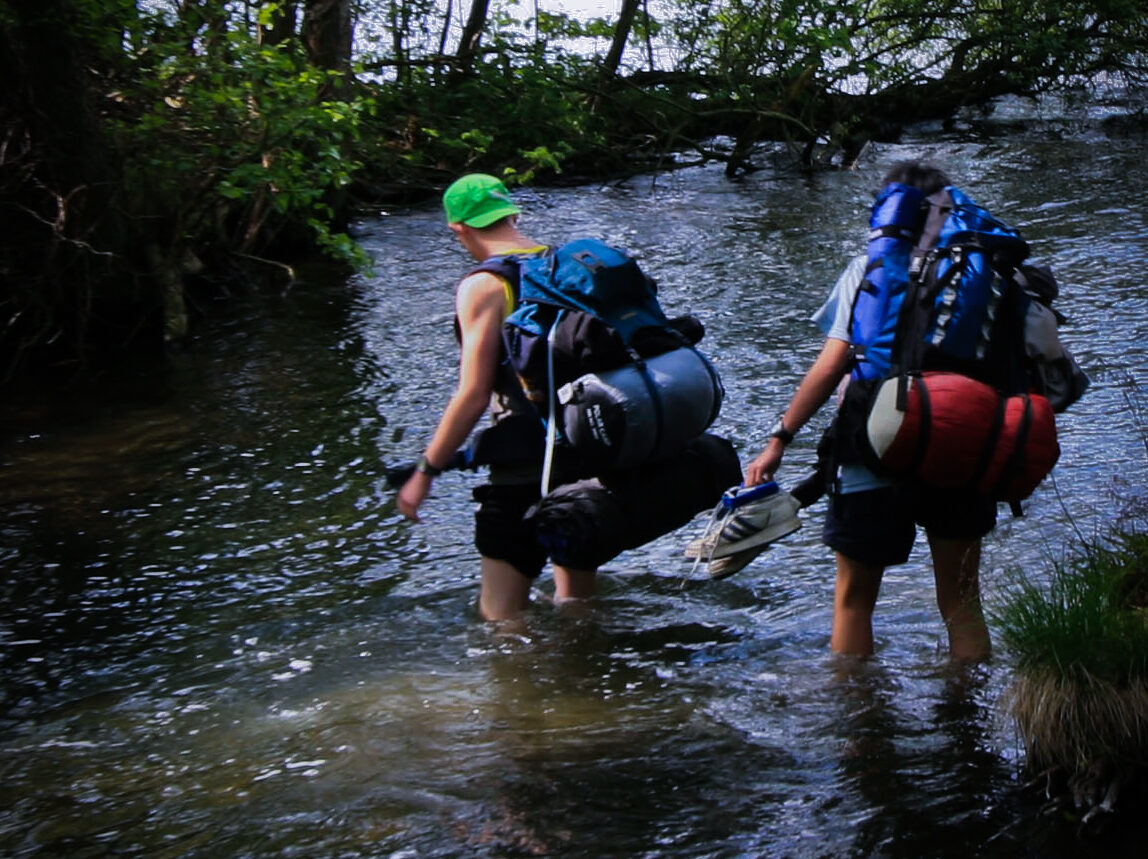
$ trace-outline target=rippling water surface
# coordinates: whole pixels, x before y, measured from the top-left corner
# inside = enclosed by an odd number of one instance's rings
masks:
[[[806,513],[805,527],[726,582],[691,581],[681,549],[705,519],[610,563],[596,604],[581,613],[556,612],[541,599],[521,630],[497,631],[478,620],[469,492],[481,477],[459,472],[440,478],[418,526],[400,519],[383,468],[422,450],[455,380],[450,291],[468,263],[433,207],[365,216],[359,228],[376,270],[346,283],[319,269],[289,291],[242,301],[177,354],[167,392],[79,401],[47,422],[30,414],[10,420],[0,453],[0,667],[2,671],[0,853],[12,856],[645,856],[658,857],[1019,856],[1037,800],[1024,791],[1023,755],[997,701],[1011,674],[1007,654],[966,672],[948,665],[924,546],[885,579],[876,622],[878,656],[858,666],[827,652],[834,565],[818,539],[821,504]],[[731,184],[717,165],[614,185],[522,192],[525,231],[543,241],[591,233],[636,250],[659,281],[667,308],[699,315],[729,394],[717,427],[749,460],[821,343],[809,320],[847,256],[863,249],[866,208],[887,165],[900,157],[927,155],[947,167],[972,196],[1016,224],[1061,277],[1066,340],[1095,380],[1093,390],[1061,420],[1062,461],[1019,519],[1003,518],[985,549],[984,578],[990,601],[1019,569],[1036,574],[1077,535],[1091,535],[1141,497],[1148,465],[1141,377],[1148,366],[1148,225],[1143,140],[1053,122],[1022,134],[930,133],[868,151],[859,170],[807,177],[769,168]],[[1059,857],[1109,849],[1052,822],[1025,855]],[[795,443],[779,480],[803,477],[826,412]]]

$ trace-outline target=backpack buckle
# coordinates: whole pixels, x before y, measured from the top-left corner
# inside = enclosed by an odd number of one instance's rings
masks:
[[[932,248],[924,250],[916,248],[911,255],[908,268],[908,275],[911,280],[919,280],[923,274],[933,263],[937,256],[937,251]]]

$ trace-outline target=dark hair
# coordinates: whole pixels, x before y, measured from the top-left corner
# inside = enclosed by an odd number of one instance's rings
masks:
[[[952,183],[946,174],[938,168],[923,162],[913,161],[898,162],[889,170],[884,179],[884,184],[897,183],[908,185],[917,188],[926,196],[936,193]]]

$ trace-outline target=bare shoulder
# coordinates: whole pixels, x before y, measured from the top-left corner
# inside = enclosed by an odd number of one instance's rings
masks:
[[[505,282],[500,278],[491,272],[477,272],[466,277],[459,283],[456,300],[460,307],[465,305],[478,306],[488,302],[496,302],[500,307],[504,300]]]
[[[457,318],[464,334],[480,329],[485,330],[496,330],[501,324],[506,312],[507,300],[507,287],[503,280],[497,276],[488,272],[479,272],[466,277],[459,285],[455,301]]]

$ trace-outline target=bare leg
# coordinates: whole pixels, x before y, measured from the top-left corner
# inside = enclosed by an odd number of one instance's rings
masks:
[[[991,651],[990,639],[981,604],[979,586],[979,567],[981,551],[981,540],[935,538],[928,534],[934,569],[938,607],[948,630],[951,657],[959,660],[972,661],[986,658]]]
[[[554,599],[557,604],[567,600],[579,600],[588,599],[595,596],[596,570],[577,570],[555,565],[553,572],[555,587]]]
[[[857,561],[836,552],[837,567],[831,647],[834,652],[863,656],[872,654],[874,648],[872,628],[872,617],[878,595],[884,567]]]
[[[507,562],[483,557],[481,561],[481,583],[479,599],[479,611],[484,620],[509,620],[517,618],[529,605],[532,581]]]

